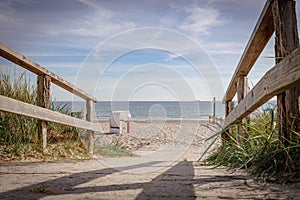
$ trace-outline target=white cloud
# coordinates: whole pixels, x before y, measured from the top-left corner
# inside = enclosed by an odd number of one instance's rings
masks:
[[[180,28],[184,30],[189,31],[205,34],[209,34],[209,33],[208,29],[213,26],[214,26],[224,23],[218,19],[219,15],[219,11],[213,8],[203,8],[196,6],[191,6],[193,7],[186,8],[185,11],[189,15],[186,20],[180,27]]]
[[[79,2],[86,5],[91,8],[97,11],[98,12],[100,13],[98,14],[105,18],[110,18],[112,16],[113,12],[109,10],[103,8],[98,4],[91,0],[78,0],[78,2]]]
[[[105,8],[95,1],[83,0],[77,1],[87,6],[89,10],[84,16],[76,20],[76,23],[72,23],[72,28],[68,27],[64,29],[57,32],[52,30],[52,34],[70,34],[78,36],[96,36],[94,37],[106,36],[128,29],[133,29],[136,25],[132,22],[127,20],[123,20],[119,13],[113,11]]]
[[[165,60],[169,61],[177,58],[181,58],[182,56],[183,55],[178,55],[173,53],[169,53],[166,59],[165,57]]]
[[[211,54],[220,54],[224,55],[225,54],[242,55],[242,53],[244,49],[246,44],[239,42],[210,42],[212,43],[203,44],[203,47]]]
[[[10,1],[4,1],[0,2],[0,23],[3,27],[5,24],[6,28],[9,24],[9,26],[14,26],[22,22],[22,19],[18,18],[16,15],[16,10],[12,5]]]
[[[169,5],[169,10],[160,20],[160,26],[165,27],[172,27],[176,29],[185,31],[188,33],[196,33],[206,35],[210,34],[209,29],[214,26],[219,25],[225,22],[219,19],[220,14],[219,10],[215,9],[210,6],[210,3],[206,2],[206,6],[200,6],[196,4],[191,5],[187,4],[182,5],[180,4],[176,4],[171,2]]]

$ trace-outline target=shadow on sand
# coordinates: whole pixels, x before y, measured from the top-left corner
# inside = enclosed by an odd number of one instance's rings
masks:
[[[139,165],[134,165],[122,168],[118,170],[110,168],[85,172],[71,174],[51,180],[46,181],[20,188],[0,193],[0,199],[40,199],[47,196],[66,195],[75,195],[73,198],[80,199],[80,194],[87,194],[96,193],[101,200],[101,192],[105,192],[122,191],[138,189],[142,190],[138,195],[136,199],[195,199],[194,184],[204,184],[214,182],[230,181],[230,178],[222,177],[214,177],[202,179],[194,179],[194,168],[192,162],[184,161],[178,163],[153,179],[149,182],[144,182],[119,184],[110,183],[110,185],[97,185],[96,181],[94,186],[78,187],[80,185],[112,174],[124,170],[132,169],[142,167]],[[159,163],[156,162],[143,163],[151,166]],[[114,199],[114,195],[110,198]],[[137,176],[141,176],[138,173]]]

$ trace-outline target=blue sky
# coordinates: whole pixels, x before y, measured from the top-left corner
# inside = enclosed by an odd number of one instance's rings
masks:
[[[55,0],[51,1],[43,0],[1,0],[0,5],[0,41],[37,62],[101,100],[211,100],[213,95],[221,100],[264,5],[265,0],[196,0],[192,1],[156,0],[139,1],[93,0]],[[268,57],[273,56],[274,41],[273,37],[249,75],[250,85],[255,84],[264,73],[274,65],[274,59]],[[52,91],[52,98],[58,100],[69,100],[73,98],[71,94],[66,93],[54,85]],[[0,63],[2,69],[13,68],[14,65],[1,58]],[[35,77],[29,74],[33,82],[35,82]],[[297,15],[300,7],[297,3]]]

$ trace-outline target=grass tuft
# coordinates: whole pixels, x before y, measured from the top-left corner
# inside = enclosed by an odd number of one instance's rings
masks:
[[[251,121],[249,124],[240,124],[233,126],[230,130],[229,139],[223,141],[223,144],[219,147],[205,160],[206,164],[218,166],[228,166],[229,169],[245,169],[249,172],[256,175],[265,180],[271,180],[273,179],[278,180],[284,177],[290,180],[294,178],[299,178],[300,166],[300,144],[299,140],[292,141],[288,141],[289,146],[286,146],[279,140],[275,121],[276,121],[276,113],[274,113],[275,108],[269,108],[262,112],[257,114]],[[238,126],[242,126],[246,130],[245,134],[240,135],[238,131]],[[291,132],[292,138],[299,138],[300,133],[294,131]]]
[[[95,149],[95,153],[96,155],[100,155],[104,157],[133,157],[137,156],[137,155],[126,149],[122,143],[118,140],[114,140],[109,143],[105,143],[100,145],[96,145]],[[97,140],[96,143],[98,143]]]

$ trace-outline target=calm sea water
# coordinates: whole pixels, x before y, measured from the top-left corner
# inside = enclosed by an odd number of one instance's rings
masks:
[[[206,119],[213,114],[213,103],[210,101],[186,101],[182,102],[168,101],[161,102],[155,101],[138,101],[124,102],[114,101],[112,102],[106,101],[95,103],[94,111],[95,109],[94,117],[101,120],[107,119],[112,111],[130,111],[132,118],[137,120],[158,119],[170,119]],[[63,101],[57,101],[53,103],[56,105],[63,105],[67,104],[71,108],[73,112],[85,112],[85,102],[77,101],[73,102]],[[224,117],[224,106],[221,102],[217,101],[216,104],[216,116],[220,117]]]

